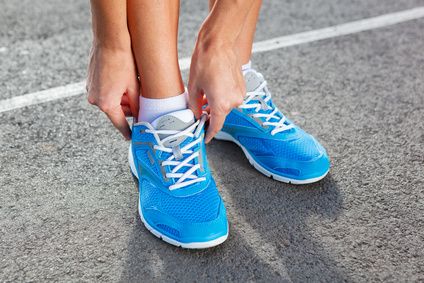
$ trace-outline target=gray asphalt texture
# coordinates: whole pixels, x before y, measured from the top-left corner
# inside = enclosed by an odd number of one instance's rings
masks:
[[[208,147],[209,162],[227,208],[230,225],[230,237],[223,245],[204,251],[181,250],[159,240],[144,228],[137,215],[137,190],[127,165],[127,144],[102,113],[87,103],[83,95],[0,114],[0,281],[117,281],[128,282],[151,281],[268,281],[319,282],[417,282],[424,280],[424,18],[385,28],[254,55],[254,66],[264,74],[274,95],[274,101],[294,121],[316,137],[326,148],[332,160],[332,170],[325,179],[313,185],[301,186],[288,185],[268,179],[253,169],[238,147],[228,142],[213,141]],[[88,1],[12,1],[0,0],[0,99],[7,98],[83,80],[91,38]],[[287,1],[269,0],[264,3],[256,39],[260,40],[407,9],[424,5],[424,1],[407,1],[383,0]],[[190,56],[196,32],[207,11],[206,1],[182,1],[180,32],[180,57]]]

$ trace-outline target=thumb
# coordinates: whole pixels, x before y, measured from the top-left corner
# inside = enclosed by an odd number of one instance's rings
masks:
[[[130,140],[131,138],[131,131],[128,123],[126,119],[125,114],[120,106],[114,108],[109,111],[105,112],[105,113],[111,121],[114,126],[119,130],[126,140]]]
[[[199,119],[202,113],[203,99],[203,95],[202,91],[191,85],[189,85],[188,92],[189,92],[188,105],[189,107],[193,112],[196,118]]]
[[[221,129],[224,123],[226,116],[226,114],[224,113],[211,111],[209,125],[206,135],[205,140],[206,143],[209,143],[212,139]]]

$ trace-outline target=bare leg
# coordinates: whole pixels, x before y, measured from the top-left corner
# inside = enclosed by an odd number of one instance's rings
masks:
[[[141,76],[141,92],[143,97],[156,99],[176,96],[184,92],[184,88],[178,62],[177,41],[178,32],[179,0],[157,0],[153,1],[149,0],[127,0],[128,22],[132,45],[137,67]]]
[[[256,24],[259,16],[260,8],[263,0],[256,0],[252,6],[247,17],[243,28],[237,40],[237,46],[239,62],[243,64],[248,63],[251,57],[253,41],[256,28]],[[211,10],[216,0],[209,0],[209,10]]]

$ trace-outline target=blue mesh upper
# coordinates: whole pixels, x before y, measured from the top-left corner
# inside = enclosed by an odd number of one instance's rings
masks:
[[[248,149],[255,152],[260,152],[266,149],[271,151],[277,156],[281,156],[287,159],[302,161],[307,161],[312,159],[320,155],[320,153],[316,146],[315,142],[312,138],[308,136],[304,136],[300,139],[289,141],[284,141],[265,139],[261,138],[245,137],[242,136],[238,138],[242,144]]]
[[[266,146],[264,139],[246,137],[240,136],[239,139],[240,143],[241,143],[256,155],[273,155],[274,153],[271,149]]]
[[[138,150],[137,153],[136,152],[138,158],[147,164],[148,164],[150,169],[153,170],[154,173],[162,178],[162,174],[160,171],[159,166],[157,163],[153,164],[150,163],[150,160],[148,156],[148,151],[147,149],[145,150]],[[153,153],[149,153],[152,154],[153,156]]]
[[[281,173],[295,176],[299,176],[301,172],[299,171],[301,170],[290,168],[275,168],[274,170],[281,172]]]
[[[225,124],[230,124],[234,125],[250,127],[254,127],[254,125],[247,120],[240,116],[231,112],[227,115],[225,122]]]
[[[180,232],[178,230],[171,227],[167,225],[159,223],[158,225],[157,223],[157,227],[162,229],[168,233],[173,235],[177,237],[181,236],[180,235]]]
[[[245,109],[243,110],[244,114],[242,116],[235,114],[231,111],[227,116],[225,120],[225,126],[230,127],[234,125],[235,126],[239,126],[252,127],[256,128],[256,125],[252,124],[247,118],[247,114],[254,114],[256,113],[254,109]],[[263,114],[270,114],[273,110],[274,109],[269,109],[267,110],[261,110],[260,113]],[[290,129],[283,132],[285,133],[293,133],[296,131],[294,127]],[[281,118],[284,117],[282,116],[284,115],[279,112],[278,111],[275,115]],[[290,123],[287,119],[284,123],[285,125],[289,125]],[[259,118],[263,123],[267,120],[264,118]],[[276,118],[275,120],[274,118],[269,120],[269,122],[276,122]],[[274,127],[270,127],[270,130],[274,129]],[[269,105],[272,102],[268,102]],[[242,117],[246,115],[246,118]],[[251,101],[249,104],[254,102]]]
[[[143,180],[140,198],[144,208],[155,207],[160,211],[177,219],[184,222],[193,222],[198,223],[210,221],[216,219],[219,211],[220,200],[220,196],[213,183],[210,184],[209,187],[198,193],[192,196],[186,197],[175,197],[168,194],[153,186],[147,181]]]

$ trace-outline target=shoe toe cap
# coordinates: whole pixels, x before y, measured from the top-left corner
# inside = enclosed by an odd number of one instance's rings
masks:
[[[228,235],[228,225],[225,207],[222,201],[221,201],[218,214],[216,218],[205,222],[185,222],[165,214],[154,208],[143,209],[143,216],[148,225],[158,232],[163,236],[167,237],[181,243],[201,243],[210,242],[222,237]]]
[[[140,207],[143,219],[155,230],[165,236],[181,243],[204,242],[211,241],[228,234],[228,227],[225,206],[213,182],[212,182],[204,190],[193,196],[181,197],[174,197],[156,188],[143,188],[140,198]]]

